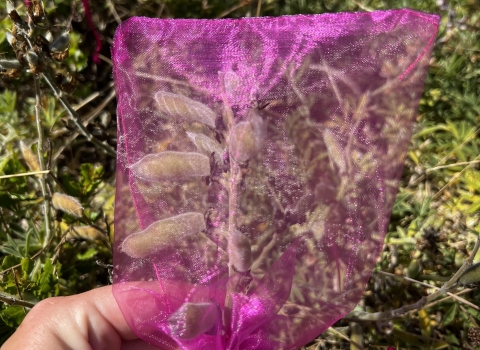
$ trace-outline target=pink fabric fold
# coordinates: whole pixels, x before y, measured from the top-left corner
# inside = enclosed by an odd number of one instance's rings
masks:
[[[114,295],[129,325],[140,338],[164,349],[202,349],[231,350],[296,349],[309,342],[356,306],[381,250],[404,161],[438,25],[439,17],[406,9],[378,12],[213,20],[131,18],[117,29],[112,52],[118,102],[118,126],[117,192],[115,212]]]

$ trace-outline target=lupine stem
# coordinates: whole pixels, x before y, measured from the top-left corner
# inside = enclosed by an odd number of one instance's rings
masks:
[[[35,74],[34,79],[34,85],[36,98],[35,109],[35,113],[38,137],[38,144],[37,149],[40,171],[45,171],[44,152],[43,146],[44,140],[43,130],[41,122],[41,108],[40,89],[39,76]],[[49,174],[43,174],[39,177],[42,194],[44,198],[43,205],[44,214],[45,222],[45,233],[44,246],[46,246],[50,240],[51,236],[50,223],[50,197],[49,199],[46,183],[46,178]]]

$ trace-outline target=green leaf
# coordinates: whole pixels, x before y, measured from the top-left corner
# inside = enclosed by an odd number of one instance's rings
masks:
[[[88,260],[94,257],[98,254],[98,250],[95,248],[89,248],[86,252],[77,254],[77,259],[80,260]]]
[[[15,210],[14,206],[16,205],[17,201],[13,199],[12,198],[9,194],[0,194],[0,207],[2,207],[13,211],[14,210]]]
[[[26,316],[23,307],[19,306],[6,306],[5,309],[0,312],[0,316],[1,318],[5,323],[7,325],[11,327],[18,327],[25,317]]]
[[[23,279],[27,279],[28,277],[28,276],[33,269],[34,265],[34,261],[28,258],[23,258],[21,261],[21,267],[23,274]]]
[[[17,265],[20,263],[20,259],[16,257],[9,255],[4,258],[2,264],[2,270],[4,270],[8,269],[13,266]]]
[[[50,292],[55,289],[56,281],[53,273],[54,267],[52,264],[51,259],[47,259],[44,265],[41,273],[38,278],[36,296],[43,298],[50,296]]]
[[[445,327],[446,326],[450,324],[455,320],[459,307],[457,303],[454,303],[445,314],[443,318],[442,323]]]

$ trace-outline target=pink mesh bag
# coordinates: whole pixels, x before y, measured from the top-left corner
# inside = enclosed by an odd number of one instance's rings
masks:
[[[121,24],[115,36],[113,54],[118,101],[118,133],[117,190],[115,213],[114,295],[129,325],[140,338],[163,349],[295,349],[309,342],[356,306],[380,253],[412,129],[438,25],[439,17],[410,10],[226,20],[186,20],[133,18]]]

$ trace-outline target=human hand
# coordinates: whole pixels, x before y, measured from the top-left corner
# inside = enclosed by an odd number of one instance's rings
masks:
[[[100,350],[106,349],[111,350],[158,350],[159,348],[148,344],[137,337],[130,328],[124,318],[113,296],[111,285],[73,296],[49,298],[38,303],[28,314],[18,329],[2,346],[0,350],[81,350],[85,349]]]

